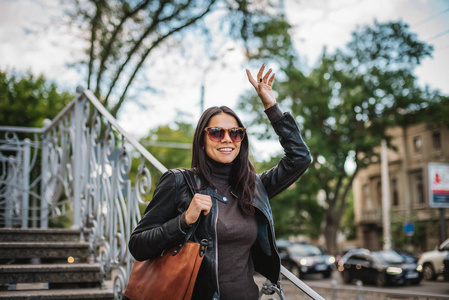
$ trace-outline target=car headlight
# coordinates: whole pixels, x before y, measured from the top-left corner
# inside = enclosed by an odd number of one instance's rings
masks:
[[[334,264],[335,262],[335,257],[333,256],[329,257],[327,260],[327,264]]]
[[[300,260],[300,264],[306,266],[308,265],[308,263],[307,259],[303,258],[301,259]]]
[[[421,264],[419,264],[416,269],[416,271],[421,272],[422,272],[423,268]]]
[[[387,273],[392,274],[400,274],[402,273],[402,269],[398,267],[388,267],[386,271]]]

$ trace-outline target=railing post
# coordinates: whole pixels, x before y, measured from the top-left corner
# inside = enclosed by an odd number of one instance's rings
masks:
[[[14,192],[11,181],[12,179],[10,174],[14,174],[14,168],[11,164],[7,164],[8,171],[6,172],[7,176],[6,191],[5,200],[6,198],[5,213],[5,227],[12,227],[13,223],[13,209],[14,205],[13,194]]]
[[[364,299],[363,290],[363,282],[359,280],[356,282],[357,288],[357,300],[362,300]]]
[[[21,210],[22,218],[22,228],[28,228],[29,201],[29,192],[30,170],[30,146],[31,142],[27,137],[24,141],[23,155],[22,180],[22,191],[21,195],[22,201],[22,212]]]
[[[81,175],[82,161],[82,142],[83,128],[82,124],[83,118],[83,110],[84,96],[80,94],[75,104],[74,118],[75,132],[74,131],[75,136],[73,148],[73,158],[72,162],[73,168],[73,193],[74,191],[73,199],[74,203],[73,204],[73,223],[72,228],[80,229],[81,223],[81,211],[82,207],[81,198]]]
[[[41,168],[41,200],[40,228],[44,229],[48,228],[48,202],[46,197],[47,193],[48,166],[49,152],[49,145],[48,134],[43,134],[41,138],[42,138],[42,151],[41,155],[42,155],[41,159],[42,163]]]
[[[338,299],[337,292],[337,280],[333,279],[331,282],[332,288],[332,300],[336,300]]]

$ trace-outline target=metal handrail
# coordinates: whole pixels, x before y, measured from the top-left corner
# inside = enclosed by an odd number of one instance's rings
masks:
[[[44,132],[45,131],[41,128],[31,127],[26,127],[8,126],[0,126],[0,131],[14,132],[29,133],[36,133],[40,134]]]
[[[125,137],[129,143],[135,147],[141,154],[161,172],[164,173],[167,171],[167,168],[160,163],[154,156],[137,141],[134,137],[130,135],[119,125],[117,121],[109,112],[98,100],[93,93],[89,90],[84,90],[84,94],[95,107],[107,120],[111,125],[119,131],[121,135]]]
[[[306,294],[311,298],[315,300],[324,300],[324,298],[322,297],[316,292],[287,269],[282,265],[281,266],[281,274],[284,276],[298,288]]]

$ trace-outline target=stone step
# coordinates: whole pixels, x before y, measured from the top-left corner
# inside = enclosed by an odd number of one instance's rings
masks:
[[[68,229],[52,228],[48,229],[30,228],[22,229],[24,228],[0,228],[0,242],[23,242],[27,241],[34,242],[41,242],[45,241],[64,242],[71,241],[75,242],[80,240],[80,230],[72,229]]]
[[[72,289],[50,290],[34,290],[0,291],[0,299],[18,299],[39,300],[74,299],[92,300],[97,299],[105,299],[110,300],[114,299],[113,295],[113,291],[111,289],[103,290],[96,288],[90,288],[88,289]]]
[[[85,259],[90,256],[89,249],[89,244],[86,242],[76,242],[68,241],[66,242],[0,242],[0,259],[11,259],[18,258],[22,259],[37,258],[44,258],[63,259],[67,260],[68,257],[72,257],[78,259]]]
[[[78,263],[76,264],[49,264],[9,265],[0,265],[0,285],[3,285],[19,283],[37,283],[41,282],[56,283],[101,283],[100,264]]]

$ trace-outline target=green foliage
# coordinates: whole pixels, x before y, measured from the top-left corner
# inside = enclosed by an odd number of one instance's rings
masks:
[[[247,48],[247,55],[249,60],[255,60],[259,61],[274,60],[279,64],[283,64],[285,65],[295,57],[296,53],[293,47],[293,43],[289,34],[289,30],[291,29],[291,26],[284,18],[280,17],[279,18],[267,20],[266,21],[255,23],[253,30],[254,42],[254,47]]]
[[[187,123],[181,123],[177,122],[172,126],[168,125],[160,126],[152,131],[145,137],[141,139],[141,143],[165,166],[169,169],[176,168],[190,168],[191,162],[191,149],[187,147],[192,144],[194,129],[192,125]],[[167,143],[170,147],[164,147]],[[172,147],[169,143],[173,143]],[[158,142],[161,146],[158,146]]]
[[[354,223],[355,217],[354,205],[353,196],[351,192],[350,198],[347,202],[347,205],[341,220],[341,230],[345,236],[347,240],[353,240],[357,239],[357,235],[356,234],[357,232],[355,222]]]
[[[21,76],[0,71],[0,124],[6,126],[42,127],[42,123],[45,118],[54,118],[70,101],[74,99],[74,95],[64,91],[60,92],[54,82],[50,82],[42,75],[36,77],[30,73]]]
[[[300,182],[303,188],[307,179],[309,198],[316,198],[319,191],[325,192],[326,212],[324,231],[328,249],[332,253],[336,251],[336,238],[350,193],[352,182],[358,170],[379,159],[375,150],[383,139],[389,139],[385,132],[387,127],[393,125],[407,126],[418,119],[409,117],[436,105],[441,100],[436,92],[419,86],[413,73],[416,66],[426,57],[431,55],[432,47],[418,40],[416,34],[409,32],[408,25],[401,22],[380,23],[376,22],[371,26],[360,27],[354,31],[353,38],[344,50],[337,50],[333,55],[324,50],[318,63],[307,76],[298,67],[299,58],[292,59],[289,55],[285,61],[289,63],[283,66],[275,88],[278,93],[278,104],[292,113],[302,128],[304,137],[312,153],[313,163]],[[257,99],[241,97],[240,108],[249,114],[257,103]],[[292,205],[288,203],[284,208],[286,215],[290,213]],[[259,116],[252,124],[259,124],[266,119]],[[346,164],[352,161],[353,169],[345,168]],[[261,132],[260,136],[271,136],[270,132]],[[314,207],[304,207],[302,211],[307,212]]]
[[[288,238],[289,236],[304,235],[314,238],[318,238],[321,232],[321,226],[325,213],[325,208],[318,203],[316,199],[313,180],[308,176],[304,176],[289,188],[280,194],[273,198],[270,202],[275,223],[276,234],[277,238]],[[274,157],[268,162],[262,162],[256,163],[256,169],[260,172],[267,170],[276,165],[281,157]]]
[[[410,244],[415,249],[425,249],[426,247],[427,239],[426,234],[428,223],[427,221],[420,221],[412,220],[414,227],[414,232],[412,236],[405,235],[404,226],[405,222],[392,222],[391,227],[391,238],[393,242],[393,247],[403,248],[407,248]],[[415,216],[412,218],[414,219],[417,217]]]

